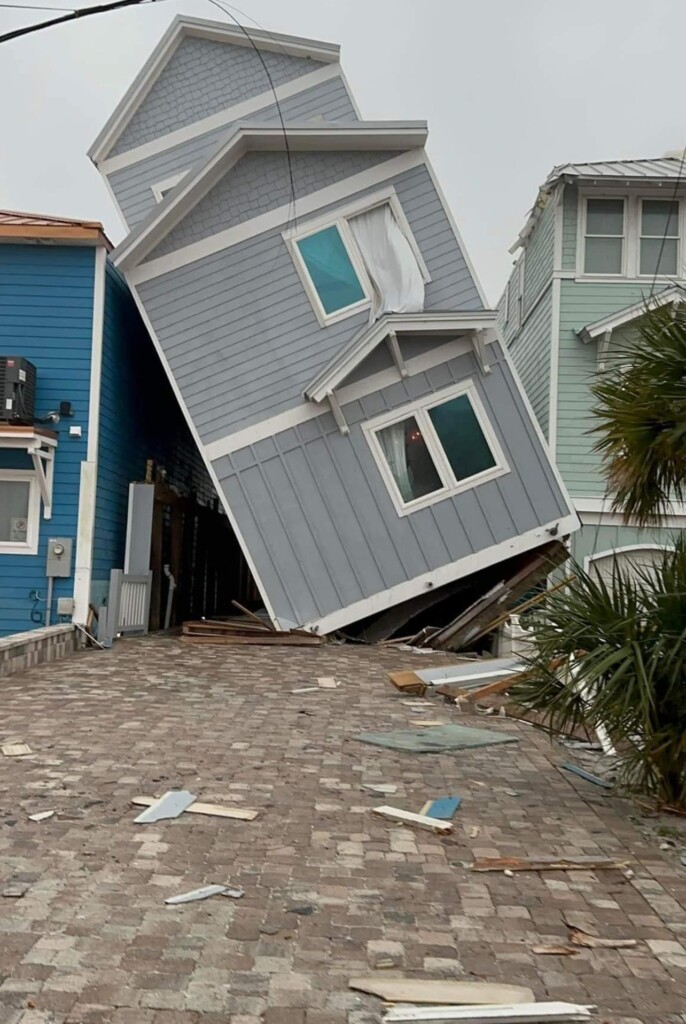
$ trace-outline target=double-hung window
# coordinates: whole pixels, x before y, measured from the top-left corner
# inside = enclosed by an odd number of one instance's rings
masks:
[[[621,275],[624,269],[625,241],[625,198],[587,198],[586,205],[584,251],[584,274]]]
[[[640,242],[639,271],[640,275],[657,275],[676,276],[678,271],[679,249],[679,201],[655,199],[643,199],[641,203],[640,220]]]
[[[367,423],[363,428],[397,510],[401,516],[507,472],[509,468],[478,396],[470,381],[433,395]]]
[[[27,470],[8,470],[0,469],[0,554],[34,554],[37,548],[40,511],[40,500],[35,473]]]

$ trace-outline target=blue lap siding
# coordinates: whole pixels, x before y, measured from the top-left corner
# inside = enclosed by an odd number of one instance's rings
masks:
[[[45,425],[57,433],[52,519],[45,520],[41,511],[39,545],[37,555],[0,554],[0,636],[35,628],[44,622],[47,583],[45,568],[48,537],[72,537],[75,550],[81,461],[86,459],[91,353],[95,249],[89,246],[5,244],[0,245],[0,354],[24,356],[37,366],[36,415],[40,417],[58,409],[60,401],[72,402],[73,418]],[[0,448],[0,468],[32,468],[26,454]],[[73,577],[55,581],[52,622],[56,621],[56,598],[73,594]],[[81,425],[82,437],[69,437],[69,427]],[[37,590],[41,599],[36,603],[29,594]]]

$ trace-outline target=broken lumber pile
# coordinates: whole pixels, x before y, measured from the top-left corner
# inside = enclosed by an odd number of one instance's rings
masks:
[[[182,629],[182,640],[187,643],[225,645],[290,645],[294,646],[319,645],[326,643],[326,638],[302,629],[295,629],[277,632],[270,624],[260,622],[256,618],[238,617],[228,617],[220,619],[213,619],[184,622]]]

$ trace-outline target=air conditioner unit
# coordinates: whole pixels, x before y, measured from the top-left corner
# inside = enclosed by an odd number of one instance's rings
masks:
[[[35,416],[36,367],[25,358],[18,356],[0,356],[0,421],[20,425],[33,425]]]

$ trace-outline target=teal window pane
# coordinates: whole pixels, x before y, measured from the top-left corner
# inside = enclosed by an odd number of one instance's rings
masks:
[[[462,395],[428,410],[430,419],[457,480],[463,480],[497,466],[496,461],[475,414],[471,403],[467,395]]]
[[[296,243],[325,312],[329,314],[344,309],[365,298],[365,294],[350,259],[337,227],[332,226],[300,240]]]

